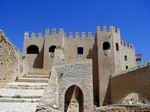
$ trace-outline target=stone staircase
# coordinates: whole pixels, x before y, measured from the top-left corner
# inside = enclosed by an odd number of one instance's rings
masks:
[[[47,85],[49,77],[49,75],[40,74],[40,75],[33,74],[29,74],[23,77],[18,79],[14,82],[6,84],[1,90],[0,88],[0,112],[35,112],[37,106],[40,99],[43,94],[44,90]]]

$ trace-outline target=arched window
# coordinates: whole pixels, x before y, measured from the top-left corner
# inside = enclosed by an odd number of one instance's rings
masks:
[[[54,53],[56,46],[52,45],[54,46],[50,46],[49,51],[49,52]]]
[[[83,47],[78,47],[77,50],[78,55],[79,54],[83,54]]]
[[[104,42],[103,45],[103,50],[109,50],[110,48],[110,43],[108,42]]]
[[[35,45],[30,45],[27,49],[27,54],[39,54],[39,48]]]
[[[120,44],[116,43],[116,51],[119,51],[119,45]]]

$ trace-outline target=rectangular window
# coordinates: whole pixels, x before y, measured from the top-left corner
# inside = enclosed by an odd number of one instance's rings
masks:
[[[83,47],[78,47],[77,50],[77,54],[83,54]]]

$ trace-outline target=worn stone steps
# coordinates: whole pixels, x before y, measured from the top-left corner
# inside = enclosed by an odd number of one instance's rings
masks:
[[[49,78],[49,75],[41,75],[37,74],[35,75],[28,75],[22,76],[25,78]]]
[[[0,112],[35,112],[36,108],[38,104],[36,101],[36,103],[24,102],[18,102],[20,103],[14,102],[16,103],[12,102],[0,102]]]
[[[0,102],[12,102],[16,103],[16,102],[18,103],[21,102],[19,103],[24,102],[28,102],[33,103],[41,101],[40,100],[40,98],[0,98]]]
[[[25,85],[23,86],[46,86],[48,84],[46,83],[40,83],[28,82],[10,82],[12,83],[7,83],[7,85],[12,85],[21,86]]]
[[[39,101],[43,94],[45,88],[46,88],[49,76],[50,75],[40,74],[29,74],[25,76],[22,76],[24,77],[18,79],[14,82],[6,84],[1,90],[0,88],[0,112],[35,112],[37,106]]]
[[[41,83],[48,83],[48,79],[44,78],[19,78],[21,79],[17,79],[16,82],[28,82]]]
[[[44,89],[40,90],[42,89],[38,90],[30,89],[15,89],[7,88],[4,88],[0,89],[0,96],[11,96],[11,97],[19,95],[22,96],[42,96],[44,91]]]
[[[18,89],[44,89],[47,85],[47,83],[34,83],[30,82],[32,83],[27,82],[29,83],[23,82],[16,82],[14,83],[9,83],[3,87],[5,88]]]

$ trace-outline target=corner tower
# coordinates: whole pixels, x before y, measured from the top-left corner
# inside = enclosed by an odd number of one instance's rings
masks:
[[[120,32],[118,28],[111,26],[109,28],[105,26],[103,26],[102,30],[98,25],[97,30],[97,37],[98,55],[98,62],[99,80],[99,91],[100,101],[100,105],[103,105],[111,103],[110,93],[109,82],[110,77],[113,73],[118,72],[121,70],[120,57]]]

